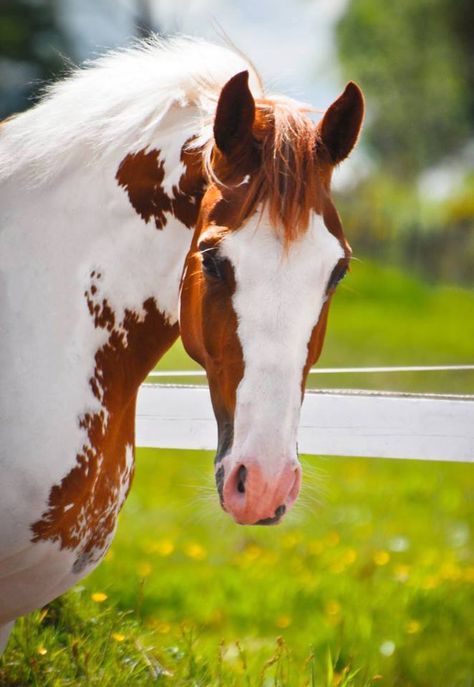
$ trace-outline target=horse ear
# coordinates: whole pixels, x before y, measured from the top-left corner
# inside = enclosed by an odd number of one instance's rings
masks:
[[[333,164],[338,164],[348,156],[357,141],[364,115],[364,97],[358,85],[353,82],[349,82],[344,91],[328,109],[319,125],[321,139],[330,155]]]
[[[235,75],[226,83],[221,92],[217,107],[214,124],[214,139],[219,150],[226,155],[230,155],[243,143],[250,138],[255,115],[255,102],[248,85],[249,71],[244,71]]]

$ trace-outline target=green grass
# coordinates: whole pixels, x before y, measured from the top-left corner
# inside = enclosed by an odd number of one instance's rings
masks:
[[[67,685],[121,686],[142,685],[249,687],[367,687],[371,685],[410,687],[468,687],[474,683],[473,618],[474,564],[472,546],[474,475],[473,466],[386,460],[303,457],[305,483],[300,501],[281,526],[274,528],[240,528],[219,510],[212,479],[212,454],[200,452],[138,450],[136,481],[120,519],[118,533],[106,560],[82,584],[45,609],[19,621],[0,667],[0,686],[60,687]],[[333,303],[327,342],[321,365],[412,364],[472,362],[474,331],[474,295],[460,289],[428,287],[397,272],[358,262]],[[319,385],[373,386],[416,390],[472,392],[474,375],[458,373],[452,376],[435,373],[429,376],[323,377],[314,380]],[[178,345],[161,364],[171,370],[187,365]]]

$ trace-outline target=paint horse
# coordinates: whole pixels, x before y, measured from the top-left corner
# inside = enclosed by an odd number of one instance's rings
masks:
[[[0,643],[4,646],[13,620],[63,593],[97,565],[110,545],[134,472],[134,416],[138,386],[180,334],[187,352],[205,368],[219,431],[215,475],[221,506],[240,524],[275,524],[297,499],[302,475],[296,451],[296,433],[305,380],[322,347],[331,295],[346,271],[351,253],[330,194],[331,173],[355,145],[363,116],[363,96],[352,82],[315,125],[304,105],[284,97],[267,95],[253,66],[234,50],[180,37],[164,43],[156,38],[122,52],[108,55],[51,87],[38,105],[0,126],[0,325],[1,329]]]

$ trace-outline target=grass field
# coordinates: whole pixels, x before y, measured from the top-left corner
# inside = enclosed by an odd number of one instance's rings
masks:
[[[136,481],[120,519],[117,537],[105,561],[82,584],[45,609],[19,621],[0,667],[0,686],[59,687],[65,685],[123,686],[134,685],[274,687],[329,686],[466,687],[474,685],[474,562],[472,544],[474,473],[473,466],[386,460],[303,457],[305,482],[300,502],[281,526],[274,528],[240,528],[219,511],[212,478],[212,455],[198,452],[138,450]],[[430,287],[392,270],[365,263],[354,263],[353,273],[341,287],[333,305],[322,365],[413,364],[472,362],[474,331],[474,294],[459,289]],[[347,386],[474,393],[473,373],[434,373],[427,375],[328,376],[311,379],[316,386]],[[191,367],[178,345],[161,364],[164,369]]]

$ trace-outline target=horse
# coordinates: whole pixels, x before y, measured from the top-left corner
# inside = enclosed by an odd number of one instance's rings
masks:
[[[4,648],[14,620],[62,594],[99,564],[111,543],[120,510],[128,494],[134,471],[134,417],[138,387],[180,334],[187,353],[206,370],[218,431],[215,477],[220,506],[241,525],[277,525],[296,500],[302,479],[295,438],[307,373],[321,353],[331,297],[348,268],[351,254],[330,190],[332,171],[348,156],[358,139],[365,103],[359,87],[352,81],[315,123],[312,108],[287,97],[267,94],[257,71],[247,58],[232,48],[184,37],[165,40],[152,37],[127,49],[107,54],[49,87],[35,106],[0,125],[0,364],[2,384],[0,399],[0,645]]]

